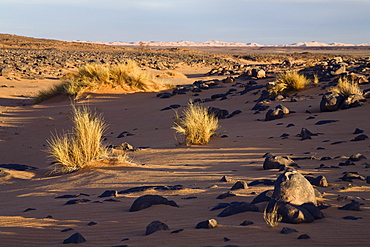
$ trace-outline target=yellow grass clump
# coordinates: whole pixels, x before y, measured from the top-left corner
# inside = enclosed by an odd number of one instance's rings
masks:
[[[354,94],[357,95],[363,95],[363,91],[360,88],[358,84],[358,83],[351,81],[346,77],[341,77],[340,79],[339,77],[338,84],[334,87],[332,87],[327,90],[330,92],[334,92],[339,94],[345,97],[347,97]]]
[[[79,68],[78,70],[67,77],[68,79],[62,82],[62,83],[47,90],[43,90],[38,92],[34,99],[34,103],[39,103],[54,96],[62,94],[77,97],[84,92],[97,90],[103,86],[108,86],[114,88],[120,88],[127,92],[140,92],[157,91],[167,89],[169,85],[165,85],[154,76],[144,71],[132,60],[128,60],[126,63],[114,65],[108,65],[88,64]]]
[[[301,74],[300,74],[296,71],[286,71],[288,72],[283,72],[278,74],[274,82],[275,86],[268,89],[268,92],[272,95],[276,95],[281,94],[287,91],[297,91],[301,90],[305,88],[310,84],[310,80],[305,76]]]
[[[177,131],[176,132],[185,135],[185,141],[179,141],[180,144],[193,145],[197,145],[208,144],[212,136],[216,135],[217,131],[219,128],[218,122],[218,118],[214,116],[214,114],[209,113],[208,108],[205,107],[199,104],[194,104],[190,102],[183,112],[183,116],[181,118],[176,114],[175,126],[171,128]]]
[[[53,159],[56,166],[54,172],[59,173],[69,173],[80,169],[88,165],[92,161],[101,159],[107,157],[107,149],[103,146],[102,141],[103,132],[105,131],[107,126],[104,121],[101,115],[97,115],[96,113],[91,113],[88,107],[84,106],[78,108],[72,104],[72,111],[73,115],[72,119],[73,123],[73,127],[71,132],[64,132],[61,134],[53,134],[51,138],[47,140],[48,146],[47,151]]]

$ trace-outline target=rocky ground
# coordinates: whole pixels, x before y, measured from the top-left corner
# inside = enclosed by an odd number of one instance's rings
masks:
[[[0,228],[0,243],[7,246],[57,246],[69,243],[77,243],[82,246],[317,246],[365,246],[369,243],[370,195],[369,83],[370,60],[367,56],[333,55],[313,56],[309,59],[286,54],[270,61],[253,61],[245,55],[217,54],[174,49],[153,51],[39,40],[5,36],[0,60],[3,74],[0,78],[0,148],[1,152],[0,171]],[[109,63],[123,61],[129,56],[148,68],[155,68],[160,63],[173,66],[188,77],[176,81],[176,88],[164,92],[127,94],[96,91],[79,100],[77,104],[86,104],[103,115],[109,127],[104,136],[106,145],[117,150],[127,149],[131,163],[115,164],[98,161],[89,169],[59,176],[49,176],[50,162],[45,152],[46,142],[50,135],[70,128],[70,100],[57,98],[37,105],[32,104],[29,86],[34,90],[58,82],[65,72],[90,61]],[[175,109],[180,113],[190,100],[202,103],[220,119],[221,133],[205,146],[178,146],[172,129]],[[266,94],[266,85],[273,80],[278,72],[296,68],[312,79],[318,74],[319,82],[302,91],[273,96]],[[334,98],[336,104],[330,106],[326,92],[328,87],[335,85],[340,77],[345,75],[360,84],[364,98],[346,103],[345,99]],[[266,205],[269,213],[276,204],[281,217],[275,227],[268,226],[262,216]]]

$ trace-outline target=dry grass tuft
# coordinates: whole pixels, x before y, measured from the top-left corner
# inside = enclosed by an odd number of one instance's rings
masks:
[[[213,115],[209,113],[208,108],[205,107],[199,104],[194,104],[190,102],[183,112],[183,116],[181,118],[176,114],[175,126],[171,128],[177,131],[176,132],[185,135],[185,141],[179,141],[180,144],[193,145],[193,144],[198,145],[208,144],[212,136],[216,135],[217,131],[219,128],[218,122],[218,118]]]
[[[265,208],[263,213],[263,217],[265,221],[268,225],[272,227],[276,227],[282,219],[281,215],[278,214],[278,208],[277,203],[276,201],[271,209],[270,204],[270,203],[267,204]]]
[[[128,60],[125,64],[109,65],[88,64],[79,68],[76,72],[69,75],[65,78],[69,78],[60,84],[47,90],[40,91],[33,100],[36,104],[60,94],[77,97],[87,91],[93,91],[105,86],[109,86],[113,88],[121,88],[126,92],[143,92],[156,91],[168,89],[168,85],[165,85],[154,76],[144,71],[132,60]]]
[[[69,173],[80,169],[88,165],[92,161],[101,159],[107,157],[107,149],[103,146],[102,141],[103,132],[105,131],[107,126],[104,122],[102,116],[90,112],[89,108],[85,106],[77,108],[72,104],[72,111],[73,115],[72,119],[73,123],[73,127],[71,132],[64,132],[61,134],[53,134],[51,138],[47,141],[48,145],[48,149],[47,151],[53,159],[56,166],[54,173]]]
[[[362,91],[357,83],[349,80],[347,77],[341,77],[340,79],[339,77],[338,84],[334,87],[332,87],[327,90],[330,92],[334,92],[339,94],[345,97],[347,97],[354,94],[359,95],[363,95],[363,91]]]
[[[305,76],[300,74],[296,71],[289,71],[280,73],[276,76],[275,83],[275,87],[272,87],[268,89],[269,93],[272,95],[276,95],[281,94],[287,91],[297,91],[301,90],[305,88],[310,84],[310,80]]]

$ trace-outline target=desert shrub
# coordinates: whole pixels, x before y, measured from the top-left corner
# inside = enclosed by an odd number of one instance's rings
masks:
[[[173,128],[176,132],[185,135],[185,141],[179,141],[179,143],[183,143],[187,145],[191,145],[193,144],[198,145],[210,143],[209,142],[212,136],[216,135],[217,131],[219,128],[218,122],[218,118],[214,116],[214,114],[209,113],[208,108],[201,105],[190,102],[183,112],[183,116],[179,117],[176,113],[175,121],[175,125]]]
[[[297,91],[301,90],[305,88],[310,84],[310,80],[305,76],[301,74],[300,74],[296,71],[289,71],[280,73],[276,76],[275,83],[275,87],[269,88],[268,90],[271,95],[275,95],[284,93],[286,91]]]
[[[47,140],[48,146],[47,152],[49,153],[53,160],[55,165],[55,172],[66,173],[72,172],[80,169],[88,165],[91,161],[100,159],[106,157],[107,153],[107,149],[103,146],[102,141],[103,132],[104,132],[107,126],[101,116],[91,112],[88,107],[84,106],[78,108],[73,105],[72,110],[73,115],[72,119],[73,125],[72,131],[68,132],[64,132],[61,134],[53,134],[51,138]]]
[[[263,217],[266,223],[267,224],[272,227],[276,227],[282,219],[281,215],[278,214],[278,209],[277,202],[275,202],[272,208],[269,202],[265,208],[263,213]]]
[[[108,65],[88,64],[79,68],[78,70],[70,75],[66,76],[67,80],[63,81],[60,85],[51,88],[47,90],[40,91],[34,98],[34,102],[37,103],[60,94],[64,94],[70,96],[77,96],[86,91],[93,91],[98,89],[103,86],[108,86],[114,88],[120,87],[126,92],[136,92],[157,91],[169,88],[154,76],[144,71],[132,60],[128,60],[126,63],[114,65]]]
[[[330,92],[334,92],[339,94],[345,97],[347,97],[352,94],[363,95],[363,91],[360,88],[358,84],[358,83],[351,81],[346,77],[341,77],[340,79],[339,77],[338,84],[334,87],[332,87],[327,90]]]

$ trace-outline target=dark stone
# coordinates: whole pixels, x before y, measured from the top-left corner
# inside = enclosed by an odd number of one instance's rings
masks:
[[[171,201],[161,196],[157,195],[145,195],[136,199],[129,210],[129,212],[133,212],[141,210],[152,206],[153,205],[160,205],[158,204],[169,205],[175,207],[179,207],[175,202],[171,200]]]
[[[87,240],[79,233],[75,233],[68,238],[63,241],[63,244],[75,243],[76,244],[85,242]]]
[[[209,220],[203,221],[198,223],[195,228],[198,229],[209,229],[217,227],[218,223],[215,219],[211,219]]]
[[[218,196],[216,199],[224,199],[228,197],[232,197],[237,195],[229,191],[226,193],[224,193]]]
[[[315,125],[322,125],[335,122],[338,122],[340,120],[322,120],[317,122],[316,121]]]
[[[173,234],[174,234],[182,232],[184,229],[177,229],[179,230],[175,230],[170,233]]]
[[[340,106],[343,103],[344,99],[345,98],[337,93],[331,92],[329,92],[325,94],[322,97],[320,104],[320,110],[323,112],[327,112],[334,111],[338,110]]]
[[[11,174],[7,172],[3,169],[0,169],[0,179],[1,177],[5,177],[9,175]]]
[[[237,181],[232,187],[230,190],[246,189],[248,188],[248,186],[246,182],[244,181]]]
[[[287,234],[295,232],[299,232],[296,230],[291,228],[285,227],[284,226],[280,232],[282,234]]]
[[[67,228],[60,231],[63,232],[67,232],[75,229],[71,228]]]
[[[23,211],[24,212],[33,211],[37,209],[34,208],[28,208]]]
[[[67,201],[64,205],[68,205],[79,204],[90,202],[90,200],[88,199],[75,199]]]
[[[365,176],[363,176],[359,174],[356,172],[343,172],[343,176],[339,179],[343,179],[341,180],[346,181],[352,182],[353,179],[365,180],[366,179]]]
[[[310,239],[310,236],[306,234],[303,234],[299,236],[298,239]]]
[[[255,197],[251,203],[252,204],[256,204],[262,202],[270,201],[271,198],[273,193],[273,190],[267,190],[263,192],[259,194],[259,195]]]
[[[269,107],[267,104],[266,106],[264,102],[257,102],[252,109],[252,110],[257,111],[264,111],[268,109]]]
[[[329,185],[327,181],[326,177],[325,177],[321,175],[317,177],[311,181],[310,181],[312,185],[318,186],[321,187],[328,187]]]
[[[335,145],[339,144],[346,143],[346,141],[339,141],[331,143],[331,145]]]
[[[344,216],[346,217],[342,217],[342,219],[349,220],[355,220],[362,219],[362,217],[348,216]]]
[[[352,162],[352,161],[348,159],[346,162],[343,162],[339,163],[339,166],[355,166],[356,164]]]
[[[231,203],[219,203],[209,211],[212,211],[225,208],[231,205],[229,204]]]
[[[232,240],[226,237],[224,237],[224,242],[227,242]]]
[[[215,116],[216,118],[221,119],[225,119],[229,114],[229,112],[227,110],[214,107],[209,107],[208,109],[208,113]]]
[[[117,137],[117,138],[121,138],[127,136],[131,136],[135,134],[132,134],[127,131],[124,131],[120,133]]]
[[[162,222],[158,221],[152,221],[146,228],[146,235],[149,235],[159,230],[169,230],[169,229],[168,225]]]
[[[265,170],[270,169],[280,169],[283,167],[290,166],[294,164],[294,161],[287,156],[267,156],[265,159],[263,166],[264,171]]]
[[[246,202],[241,202],[239,203],[231,204],[229,207],[225,208],[222,212],[218,214],[218,217],[225,217],[240,213],[250,211],[254,212],[258,212],[259,211],[258,207],[254,204],[253,204]]]
[[[352,133],[355,134],[361,134],[365,131],[357,128],[356,128],[354,132]]]
[[[243,112],[240,110],[237,110],[233,111],[229,116],[228,114],[227,118],[230,118]]]
[[[367,159],[365,156],[360,153],[356,153],[358,154],[351,155],[349,158],[350,161],[359,161],[363,159]]]
[[[230,180],[225,174],[220,180],[220,182],[230,182]]]
[[[154,189],[155,190],[179,190],[183,189],[183,186],[181,185],[176,185],[172,186],[146,186],[136,187],[121,191],[118,192],[118,194],[129,194],[137,192],[142,192],[148,190]]]
[[[370,176],[367,176],[366,179],[366,183],[369,184],[370,184]]]
[[[60,199],[71,198],[75,198],[81,195],[79,194],[77,195],[64,195],[56,197],[54,198],[56,199]]]
[[[268,179],[258,179],[253,181],[249,183],[248,182],[248,186],[254,186],[262,184],[264,185],[271,186],[269,185],[274,185],[275,181],[276,180]]]
[[[325,218],[324,214],[321,212],[320,208],[319,208],[312,203],[306,203],[302,204],[299,208],[303,208],[307,210],[314,218],[315,219],[321,219]]]
[[[361,106],[362,105],[364,100],[364,96],[361,94],[352,94],[348,96],[344,99],[344,100],[340,107],[342,109],[347,109]]]
[[[99,196],[97,197],[102,198],[106,197],[110,197],[114,196],[112,197],[117,197],[117,191],[115,190],[107,190],[104,192]]]
[[[243,221],[240,225],[242,226],[246,226],[254,224],[254,222],[252,221],[247,220]]]
[[[291,127],[295,126],[295,124],[291,124],[293,123],[289,124],[285,127],[289,128],[287,127]]]
[[[172,97],[174,95],[171,93],[160,93],[156,95],[158,96],[156,97],[163,99]]]
[[[360,135],[352,139],[351,141],[361,141],[365,140],[369,138],[367,135],[363,134]]]
[[[168,106],[170,107],[166,107],[162,109],[160,110],[162,111],[174,109],[176,109],[182,106],[178,104],[174,104],[172,105]]]
[[[353,200],[352,201],[352,202],[341,207],[338,207],[339,210],[346,210],[357,211],[361,211],[360,206],[360,202]]]
[[[111,198],[109,199],[105,199],[104,202],[120,202],[122,201],[115,199]]]
[[[16,164],[0,164],[0,168],[5,168],[11,170],[24,171],[28,171],[28,170],[32,171],[37,170],[39,169],[36,167],[26,165]]]
[[[289,169],[278,177],[275,183],[273,196],[271,197],[278,201],[289,203],[297,205],[301,205],[305,203],[312,203],[315,205],[317,205],[314,189],[308,180],[300,173],[292,169]]]
[[[306,128],[302,128],[301,131],[301,133],[296,135],[299,137],[301,137],[301,140],[312,139],[311,136],[316,136],[319,134],[315,134],[311,132],[307,129]]]
[[[97,223],[92,221],[87,224],[89,226],[97,225]]]
[[[265,121],[270,121],[283,118],[284,116],[284,114],[282,110],[280,109],[278,109],[274,108],[276,109],[271,109],[267,111],[265,117]]]

